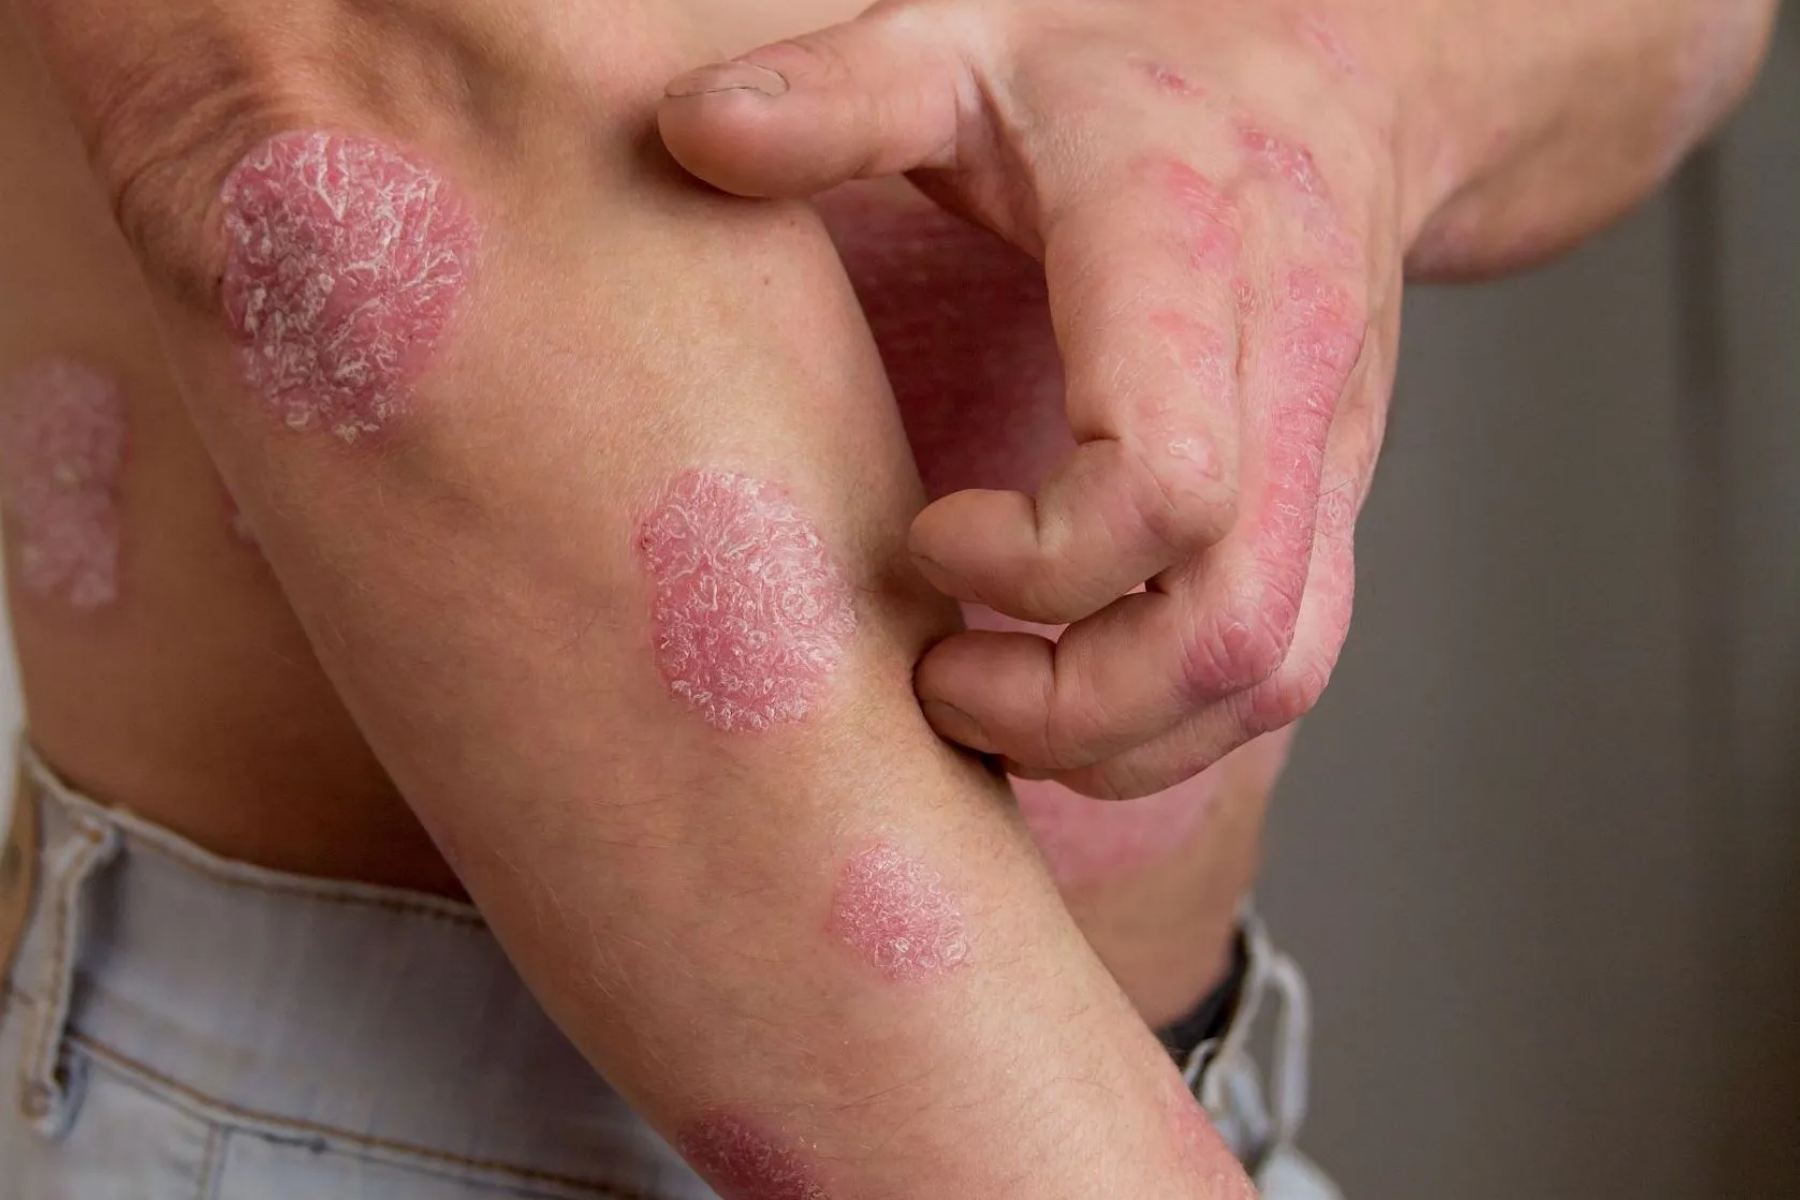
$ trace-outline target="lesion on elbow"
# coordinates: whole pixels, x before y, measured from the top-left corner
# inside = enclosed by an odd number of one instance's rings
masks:
[[[468,287],[481,241],[476,211],[455,185],[431,164],[380,139],[314,130],[276,134],[255,146],[234,166],[219,192],[224,255],[220,288],[225,317],[235,338],[244,382],[292,430],[325,429],[347,442],[380,433],[409,408],[414,380],[426,370]]]
[[[441,178],[463,169],[504,171],[508,160],[554,140],[583,136],[601,143],[599,124],[636,117],[648,129],[662,82],[693,57],[692,34],[642,0],[620,0],[605,13],[545,0],[514,4],[491,0],[405,0],[377,5],[355,0],[255,0],[188,6],[115,7],[102,0],[22,0],[22,7],[87,145],[100,184],[153,287],[206,316],[224,314],[231,245],[226,190],[252,156],[284,155],[306,137],[331,138],[339,151],[380,151],[392,161],[428,165]]]

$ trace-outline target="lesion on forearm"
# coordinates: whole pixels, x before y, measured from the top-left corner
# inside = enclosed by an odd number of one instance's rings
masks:
[[[196,422],[356,719],[549,1006],[593,1058],[722,1184],[742,1159],[822,1173],[843,1193],[1075,1196],[1107,1175],[1132,1195],[1214,1191],[1180,1181],[1195,1112],[1163,1054],[1079,938],[990,770],[936,740],[912,696],[911,666],[955,612],[906,566],[905,529],[924,499],[865,326],[822,229],[804,208],[730,200],[678,179],[645,143],[664,67],[641,55],[631,73],[658,76],[613,107],[569,87],[570,60],[514,88],[506,75],[535,51],[531,39],[459,40],[422,16],[429,37],[382,40],[378,64],[347,34],[293,46],[226,38],[234,76],[205,67],[74,101],[154,285]],[[475,47],[450,95],[430,83],[443,46]],[[177,119],[206,79],[229,84],[202,121]],[[1234,1170],[1220,1145],[1206,1142],[1206,1179]],[[175,54],[167,26],[136,35]],[[133,125],[153,140],[142,155],[123,144]]]

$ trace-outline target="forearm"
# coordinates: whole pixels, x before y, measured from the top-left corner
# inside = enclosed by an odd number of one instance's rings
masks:
[[[1747,89],[1766,47],[1777,0],[1518,0],[1344,0],[1391,78],[1400,80],[1395,116],[1406,183],[1404,227],[1414,232],[1408,256],[1409,275],[1428,278],[1466,277],[1524,266],[1566,248],[1641,199],[1718,123]]]
[[[644,147],[660,81],[704,54],[620,11],[599,20],[471,3],[458,10],[283,5],[280,23],[244,5],[233,36],[197,42],[212,57],[108,71],[93,45],[48,17],[46,41],[156,288],[196,422],[356,718],[554,1014],[591,1057],[731,1194],[798,1197],[801,1177],[830,1194],[1057,1197],[1216,1195],[1230,1167],[1178,1094],[1173,1071],[1075,932],[991,777],[934,739],[911,696],[911,664],[952,617],[905,566],[904,530],[922,500],[874,355],[826,240],[805,210],[735,203],[688,186]],[[278,253],[267,247],[269,190],[315,181],[301,161],[335,144],[284,142],[234,167],[269,136],[296,129],[350,134],[423,205],[385,235],[350,238],[350,260],[299,228],[329,209],[354,228],[370,197],[277,217]],[[391,252],[446,237],[454,270],[408,258],[447,301],[376,308],[337,332],[378,338],[397,321],[409,338],[354,364],[270,333],[319,334],[318,315],[296,316],[311,279],[394,275]],[[144,54],[197,43],[157,9],[157,28],[116,35]],[[719,560],[707,579],[683,574],[700,551]]]

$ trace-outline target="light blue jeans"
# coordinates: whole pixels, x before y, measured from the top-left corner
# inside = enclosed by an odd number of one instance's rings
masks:
[[[216,858],[157,827],[69,792],[27,750],[12,837],[0,866],[0,971],[15,948],[0,1006],[0,1200],[467,1200],[504,1196],[714,1200],[713,1194],[570,1047],[529,995],[472,907],[398,890],[290,876]],[[1295,1061],[1284,1060],[1268,1107],[1235,1030],[1191,1065],[1223,1131],[1258,1170],[1265,1195],[1282,1200],[1330,1200],[1336,1194],[1287,1144],[1297,1112]],[[1254,993],[1281,987],[1279,959],[1253,936]]]

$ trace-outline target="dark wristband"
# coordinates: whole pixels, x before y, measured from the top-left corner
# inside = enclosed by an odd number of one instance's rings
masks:
[[[1195,1050],[1207,1042],[1222,1038],[1237,1010],[1249,972],[1249,957],[1245,937],[1239,932],[1233,940],[1231,965],[1225,978],[1185,1016],[1159,1029],[1156,1034],[1178,1065],[1185,1065]]]

